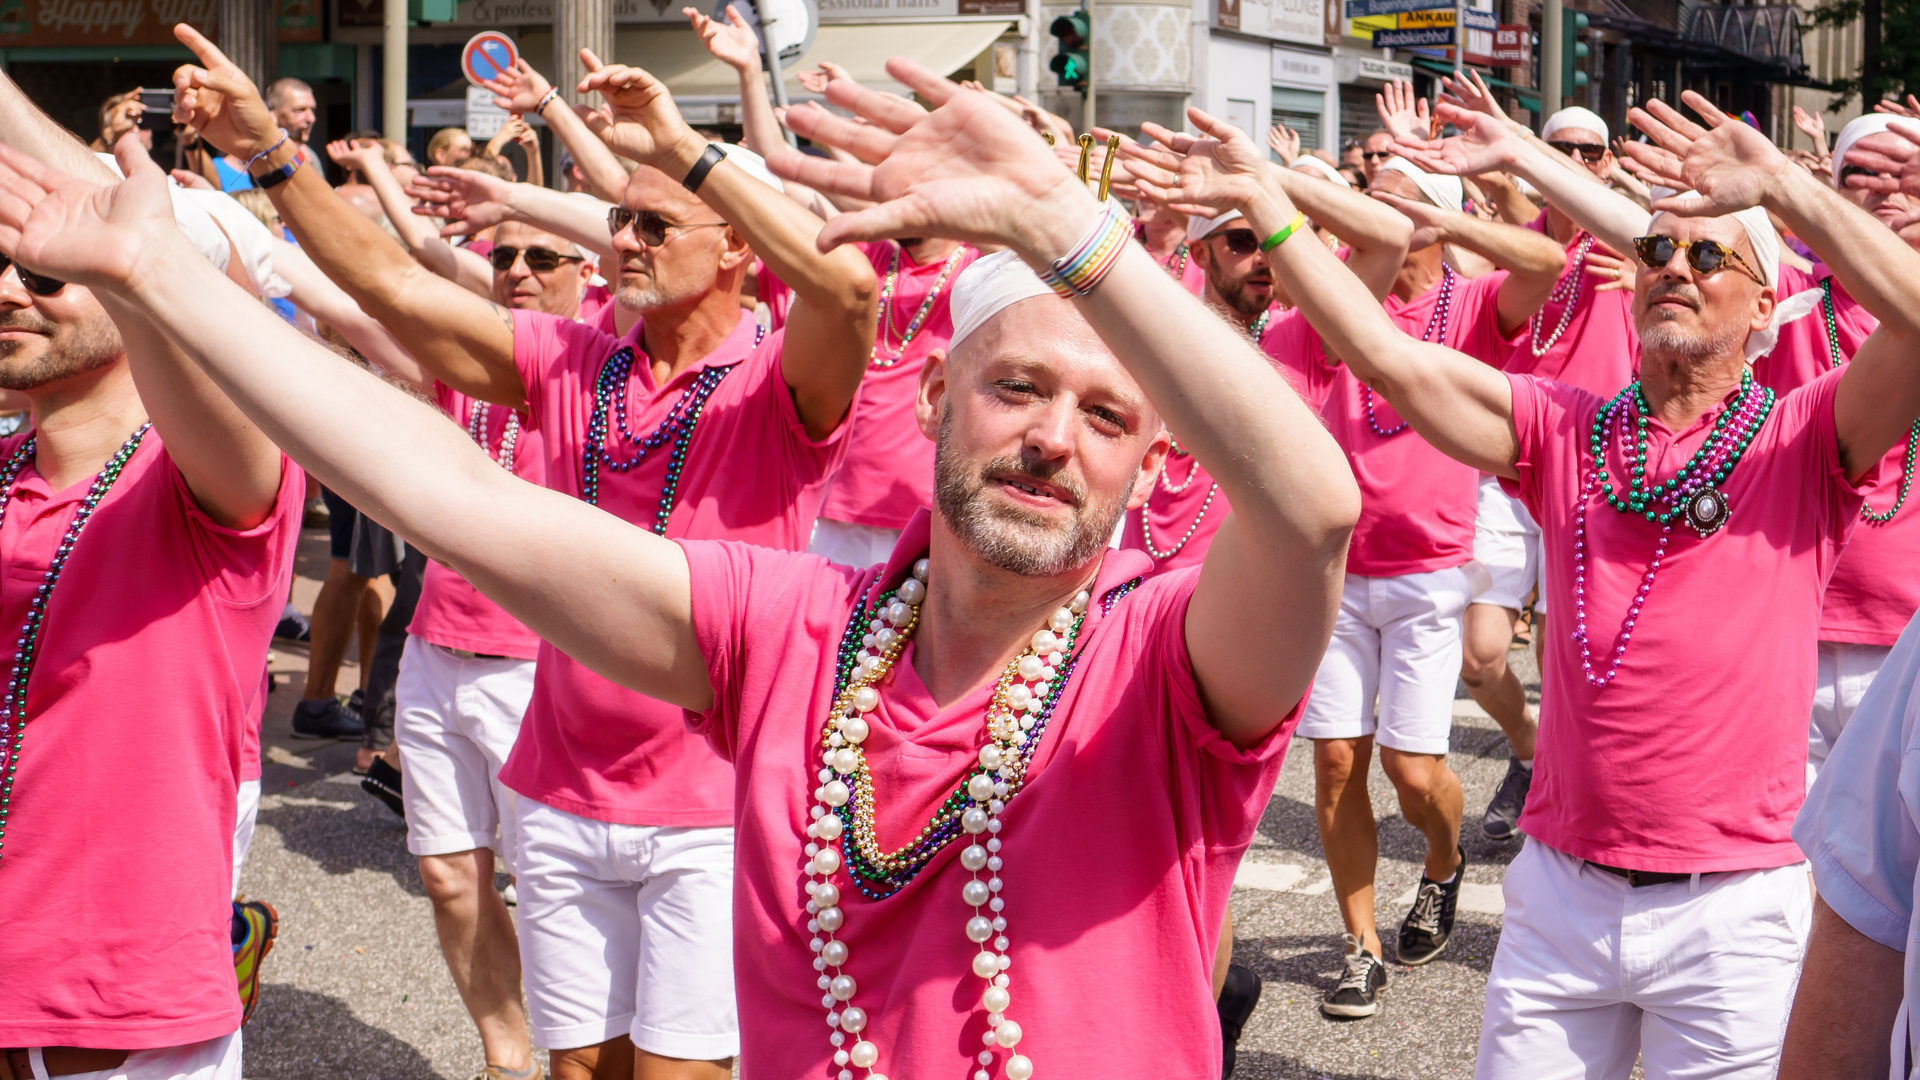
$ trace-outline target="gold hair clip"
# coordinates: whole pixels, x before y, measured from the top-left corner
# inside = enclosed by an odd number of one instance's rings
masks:
[[[1042,131],[1040,134],[1044,141],[1051,147],[1056,145],[1056,136],[1050,131]]]
[[[1082,133],[1077,140],[1081,150],[1078,168],[1078,176],[1083,185],[1088,182],[1091,150],[1094,143],[1094,137],[1088,133]]]
[[[1108,200],[1115,158],[1119,144],[1118,135],[1110,135],[1106,144],[1106,154],[1102,169],[1098,193],[1098,197],[1103,203]]]

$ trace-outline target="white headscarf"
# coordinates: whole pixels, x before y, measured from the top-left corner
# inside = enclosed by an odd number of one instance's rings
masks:
[[[1189,217],[1187,227],[1187,241],[1191,243],[1205,238],[1229,222],[1242,219],[1243,215],[1237,210],[1229,210],[1215,217],[1208,218],[1196,214]]]
[[[1411,179],[1430,203],[1441,208],[1457,212],[1461,211],[1464,203],[1464,189],[1461,179],[1456,176],[1428,173],[1401,157],[1395,156],[1388,159],[1380,168],[1399,172]]]
[[[1303,154],[1296,159],[1291,168],[1309,170],[1345,188],[1351,188],[1351,183],[1333,166],[1318,157],[1308,154]]]
[[[1768,286],[1777,288],[1779,281],[1779,259],[1783,244],[1764,208],[1750,207],[1730,215],[1745,231],[1755,256],[1755,269],[1765,280]],[[1780,327],[1809,314],[1818,306],[1822,293],[1816,287],[1785,297],[1777,296],[1769,325],[1762,330],[1750,332],[1746,342],[1745,355],[1749,363],[1771,350],[1778,341]],[[1654,202],[1673,196],[1672,189],[1656,186],[1652,191]],[[1649,227],[1667,212],[1662,211],[1653,215]],[[1696,192],[1681,193],[1688,197],[1698,196]]]
[[[950,352],[994,316],[1017,302],[1036,297],[1054,297],[1054,292],[1013,250],[1005,250],[978,258],[953,281],[949,300],[953,329],[948,347]]]
[[[1543,125],[1539,136],[1542,141],[1547,141],[1558,131],[1569,128],[1588,131],[1597,135],[1605,142],[1610,139],[1610,132],[1605,120],[1591,110],[1578,106],[1572,106],[1558,111],[1550,116]]]
[[[1834,183],[1840,185],[1845,156],[1859,140],[1866,137],[1887,132],[1899,118],[1891,114],[1870,113],[1855,118],[1843,127],[1836,140],[1832,153],[1831,170]]]

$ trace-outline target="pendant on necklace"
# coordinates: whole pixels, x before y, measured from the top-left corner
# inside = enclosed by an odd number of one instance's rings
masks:
[[[1708,537],[1719,530],[1725,523],[1730,515],[1730,507],[1723,493],[1711,485],[1699,489],[1687,499],[1684,510],[1686,523],[1702,538]]]

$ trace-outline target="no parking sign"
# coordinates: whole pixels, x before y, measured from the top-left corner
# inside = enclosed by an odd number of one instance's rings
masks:
[[[476,87],[512,68],[518,58],[517,49],[512,39],[497,31],[486,31],[476,35],[467,42],[461,53],[461,68],[468,81]]]

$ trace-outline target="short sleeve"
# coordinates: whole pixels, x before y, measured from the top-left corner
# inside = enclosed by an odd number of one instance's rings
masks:
[[[1912,691],[1920,666],[1920,622],[1910,623],[1848,722],[1795,821],[1791,834],[1808,858],[1820,897],[1856,931],[1887,947],[1905,952],[1913,908],[1913,883],[1920,864],[1920,833],[1913,818],[1911,797],[1920,780],[1920,765],[1915,756],[1916,704]]]
[[[851,420],[858,402],[858,391],[832,432],[819,440],[810,436],[798,413],[798,406],[781,370],[785,340],[784,331],[776,331],[754,348],[741,366],[753,381],[744,391],[743,398],[753,409],[762,413],[762,430],[776,435],[792,469],[791,475],[803,484],[823,479],[838,469],[844,458],[852,425]]]
[[[1548,430],[1551,405],[1544,381],[1527,375],[1506,374],[1512,394],[1511,409],[1517,447],[1516,468],[1519,479],[1500,478],[1500,486],[1509,496],[1520,499],[1537,518],[1541,513],[1539,506],[1544,481],[1541,454],[1543,447],[1543,433]]]
[[[1498,270],[1466,282],[1459,313],[1462,329],[1457,346],[1458,350],[1496,368],[1504,368],[1511,358],[1513,347],[1526,327],[1525,321],[1510,334],[1502,334],[1499,329],[1498,303],[1501,290],[1510,278],[1509,271]]]
[[[1857,485],[1846,476],[1841,460],[1834,407],[1838,387],[1847,370],[1843,366],[1782,397],[1775,406],[1785,414],[1780,419],[1788,431],[1799,433],[1794,437],[1809,460],[1805,475],[1822,481],[1817,488],[1823,499],[1828,534],[1843,541],[1851,533],[1867,493],[1883,475],[1889,456],[1868,470]]]
[[[306,487],[304,470],[283,454],[280,459],[280,481],[272,510],[263,521],[249,529],[236,529],[217,522],[202,509],[169,453],[154,467],[164,468],[176,502],[186,522],[193,550],[204,574],[223,602],[247,608],[268,599],[283,603],[304,504]]]
[[[1320,336],[1297,310],[1283,316],[1279,325],[1269,330],[1262,342],[1262,348],[1308,405],[1317,412],[1325,402],[1340,369],[1327,356]]]
[[[536,424],[543,411],[543,396],[553,368],[575,350],[583,350],[597,362],[617,344],[617,338],[594,327],[584,325],[545,312],[512,310],[514,364],[525,388],[530,426]]]

